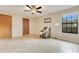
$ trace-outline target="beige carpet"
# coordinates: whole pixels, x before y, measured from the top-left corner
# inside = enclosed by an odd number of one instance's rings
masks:
[[[30,37],[26,38],[26,37],[21,38],[23,37],[19,38],[15,38],[8,40],[4,39],[6,40],[0,40],[0,52],[4,53],[2,52],[7,53],[62,53],[60,52],[66,53],[79,52],[79,45],[77,44],[66,42],[54,39],[47,39],[35,38],[37,39]]]

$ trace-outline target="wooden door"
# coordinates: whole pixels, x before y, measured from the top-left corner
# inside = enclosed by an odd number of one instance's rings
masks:
[[[29,34],[29,19],[23,18],[23,35]]]
[[[11,38],[12,36],[12,17],[7,15],[0,14],[0,38]]]

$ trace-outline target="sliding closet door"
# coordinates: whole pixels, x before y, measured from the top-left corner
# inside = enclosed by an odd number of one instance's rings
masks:
[[[7,15],[4,15],[0,14],[0,38],[11,38],[12,36],[12,17]]]
[[[29,34],[29,19],[23,18],[23,35]]]

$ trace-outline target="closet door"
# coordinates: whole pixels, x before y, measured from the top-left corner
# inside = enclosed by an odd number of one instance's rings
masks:
[[[0,14],[0,38],[11,38],[12,36],[12,17],[7,15]]]

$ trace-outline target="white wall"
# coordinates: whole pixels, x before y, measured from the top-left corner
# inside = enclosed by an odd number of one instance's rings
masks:
[[[22,22],[23,24],[22,19],[23,17],[22,16],[14,15],[12,17],[12,37],[22,36],[23,32],[23,25]]]
[[[62,40],[72,41],[73,42],[79,43],[79,29],[78,29],[78,34],[71,34],[71,33],[62,33],[62,20],[61,17],[63,14],[67,14],[67,13],[75,13],[76,12],[76,13],[79,13],[79,6],[77,7],[67,9],[53,13],[41,17],[43,17],[35,18],[35,21],[37,23],[35,27],[36,27],[36,32],[35,32],[37,35],[39,35],[41,29],[46,26],[50,26],[51,27],[51,37],[55,37],[59,39],[62,39]],[[47,24],[47,23],[44,23],[44,18],[51,18],[51,23]],[[58,26],[55,25],[57,23],[59,24]],[[79,22],[79,21],[78,21]],[[78,23],[79,24],[79,23]],[[79,27],[78,28],[79,28]]]
[[[29,18],[29,30],[30,34],[36,34],[36,27],[37,23],[36,25],[36,20],[33,18]]]

